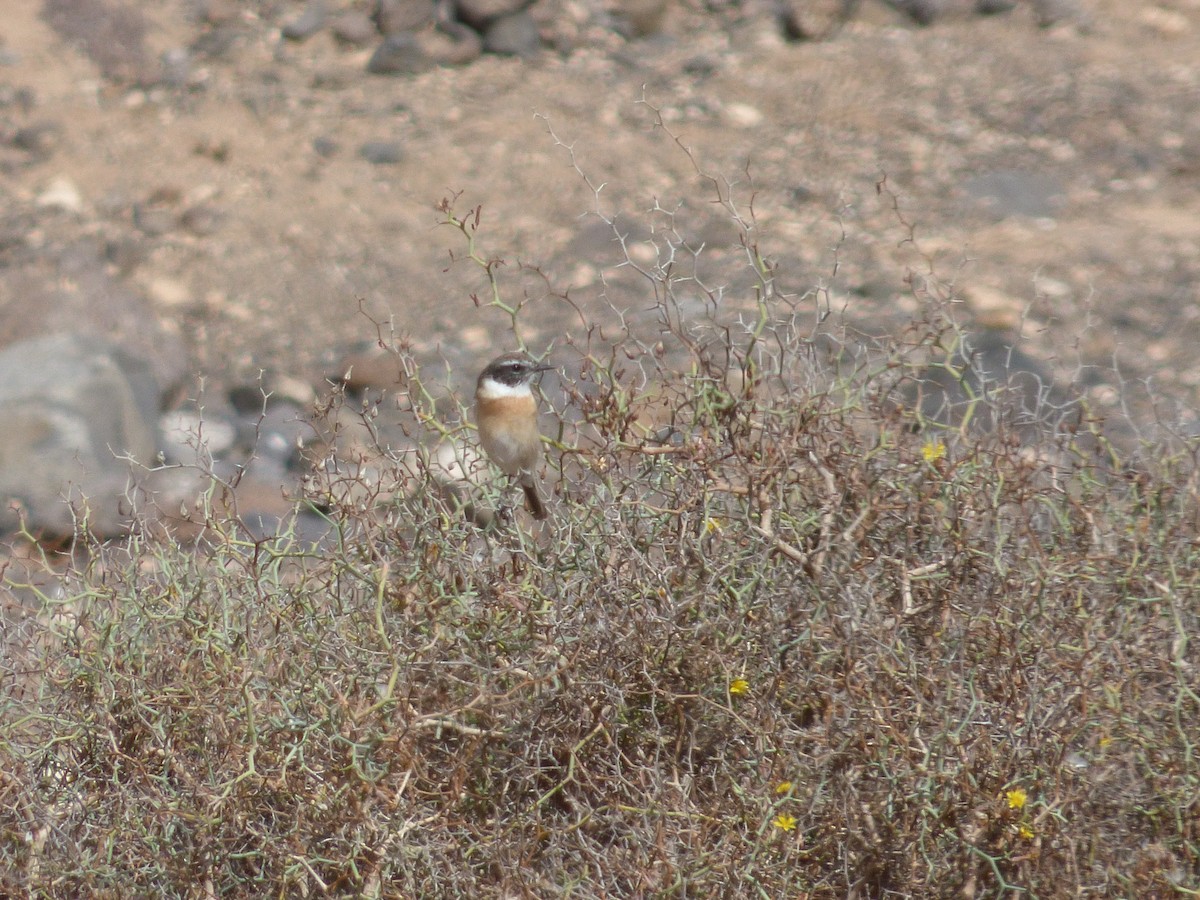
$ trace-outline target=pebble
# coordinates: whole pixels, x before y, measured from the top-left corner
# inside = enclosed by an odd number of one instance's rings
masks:
[[[441,23],[437,28],[421,33],[421,44],[427,56],[439,65],[455,66],[464,65],[478,58],[483,52],[483,41],[479,33],[462,23],[454,22]]]
[[[282,37],[288,40],[298,42],[306,40],[322,29],[326,22],[326,13],[324,0],[310,0],[305,10],[301,16],[283,26],[281,30]]]
[[[362,158],[374,165],[392,165],[400,163],[404,158],[404,150],[399,141],[378,140],[376,141],[369,141],[361,145],[359,153]]]
[[[336,18],[331,24],[331,30],[335,38],[342,43],[356,47],[365,46],[375,39],[378,33],[374,22],[366,14],[352,10]]]
[[[527,12],[521,11],[497,19],[485,29],[483,40],[483,50],[496,54],[523,57],[529,57],[537,52],[541,45],[541,36],[537,25]]]
[[[184,211],[180,218],[180,224],[190,232],[198,236],[206,236],[216,233],[223,225],[225,217],[223,212],[212,206],[205,204],[200,204]]]
[[[40,124],[19,128],[12,136],[9,142],[11,146],[37,157],[44,159],[52,154],[58,142],[60,131],[59,127],[52,123],[38,123]]]
[[[192,303],[192,293],[185,283],[179,280],[163,276],[154,278],[147,284],[146,289],[151,300],[155,305],[165,309],[183,309]]]
[[[504,17],[515,14],[525,9],[528,4],[526,0],[456,0],[455,7],[458,19],[481,31],[485,31],[488,25]]]
[[[170,464],[194,465],[198,462],[228,453],[234,446],[237,432],[231,422],[217,415],[210,416],[196,409],[176,409],[163,414],[159,419],[158,425],[161,438],[161,448],[165,461]]]
[[[756,127],[763,122],[764,116],[762,112],[749,104],[734,102],[726,105],[724,109],[724,116],[727,122],[735,127],[746,129]]]
[[[436,6],[433,0],[379,0],[375,12],[375,23],[379,31],[386,36],[404,32],[417,31],[435,20]]]
[[[414,36],[406,32],[398,32],[388,35],[372,54],[367,64],[367,71],[372,74],[394,75],[413,74],[426,70],[433,64]]]
[[[76,214],[82,213],[84,206],[83,198],[78,188],[72,180],[66,176],[59,176],[54,178],[36,198],[36,205],[43,208],[57,209]]]
[[[312,150],[319,156],[326,159],[333,157],[340,148],[339,142],[327,136],[318,136],[312,140]]]
[[[1174,38],[1182,36],[1190,30],[1191,26],[1189,20],[1184,14],[1155,6],[1148,6],[1140,11],[1140,20],[1148,28],[1156,32],[1163,37]]]

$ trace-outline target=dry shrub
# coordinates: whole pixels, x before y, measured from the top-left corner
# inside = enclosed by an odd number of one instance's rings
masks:
[[[334,531],[322,546],[306,546],[292,533],[253,541],[235,518],[214,512],[197,547],[145,534],[120,547],[95,545],[29,608],[11,609],[0,708],[0,889],[11,896],[772,897],[1170,896],[1200,890],[1200,776],[1195,442],[1163,443],[1130,465],[1083,403],[1009,386],[978,370],[937,283],[920,281],[924,318],[884,343],[837,330],[822,292],[786,297],[754,244],[754,223],[712,184],[745,238],[748,303],[728,306],[667,263],[644,269],[654,312],[610,341],[589,330],[554,350],[571,375],[549,454],[555,517],[540,530],[519,513],[477,528],[427,458],[329,481],[319,503]],[[412,420],[450,439],[468,433],[458,409],[430,401],[417,360],[401,357]],[[479,218],[442,211],[464,234],[492,296],[519,337],[524,303],[505,307],[497,266],[477,249]],[[914,384],[946,402],[914,401]],[[683,252],[663,230],[664,254]]]

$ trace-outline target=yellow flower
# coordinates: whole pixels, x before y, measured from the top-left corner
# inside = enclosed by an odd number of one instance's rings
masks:
[[[1031,827],[1025,824],[1021,824],[1018,828],[1018,835],[1025,840],[1031,840],[1035,835],[1035,833]]]
[[[1024,808],[1028,799],[1026,791],[1020,788],[1017,788],[1006,792],[1005,796],[1010,809],[1017,810]]]
[[[750,688],[749,682],[745,679],[741,678],[737,678],[731,682],[728,688],[730,694],[735,695],[740,695],[748,693]]]
[[[792,816],[785,813],[779,813],[772,821],[773,826],[785,832],[792,832],[796,827],[796,819]]]
[[[704,520],[704,528],[706,534],[711,534],[722,530],[722,523],[720,519],[715,517],[709,517]]]
[[[793,787],[793,783],[789,781],[782,781],[775,788],[775,794],[784,794],[790,792]]]
[[[932,463],[943,458],[946,454],[946,445],[939,440],[932,440],[925,443],[922,447],[922,455],[927,463]]]

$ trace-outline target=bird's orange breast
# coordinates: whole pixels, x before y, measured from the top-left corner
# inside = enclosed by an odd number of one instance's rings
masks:
[[[519,471],[531,471],[538,463],[541,447],[537,419],[537,403],[531,394],[527,397],[502,396],[498,397],[478,397],[476,404],[476,419],[482,445],[489,456],[506,473],[515,474]]]

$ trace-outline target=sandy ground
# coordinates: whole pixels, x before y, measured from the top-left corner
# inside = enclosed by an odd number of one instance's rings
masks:
[[[1076,382],[1109,409],[1146,378],[1159,405],[1138,415],[1188,422],[1200,388],[1197,290],[1200,244],[1200,1],[1084,0],[1089,23],[1038,28],[1028,8],[989,18],[955,13],[925,29],[868,0],[855,20],[821,43],[787,43],[769,16],[673,7],[660,35],[523,60],[486,56],[471,64],[400,78],[364,74],[369,49],[347,49],[324,32],[301,44],[281,42],[279,28],[302,4],[238,5],[220,53],[200,53],[215,29],[182,0],[145,4],[144,60],[184,59],[178,83],[141,87],[62,38],[31,1],[12,4],[4,23],[2,188],[7,207],[0,273],[6,339],[74,322],[137,335],[165,372],[204,377],[209,392],[251,380],[261,368],[318,380],[346,348],[377,335],[368,315],[413,342],[419,353],[470,377],[492,352],[512,346],[505,316],[471,301],[485,286],[480,267],[459,261],[466,242],[435,209],[448,196],[461,214],[482,207],[478,252],[504,259],[499,288],[510,303],[525,297],[524,336],[536,349],[582,337],[584,317],[612,326],[616,308],[636,316],[653,301],[652,286],[631,268],[605,219],[616,215],[633,261],[650,265],[677,239],[677,259],[733,311],[753,304],[740,235],[718,194],[753,221],[752,238],[776,266],[779,289],[796,299],[822,287],[839,318],[878,331],[921,312],[911,272],[954,299],[961,322],[1011,333],[1063,384]],[[370,141],[396,142],[403,159],[383,166],[363,159],[359,147]]]

